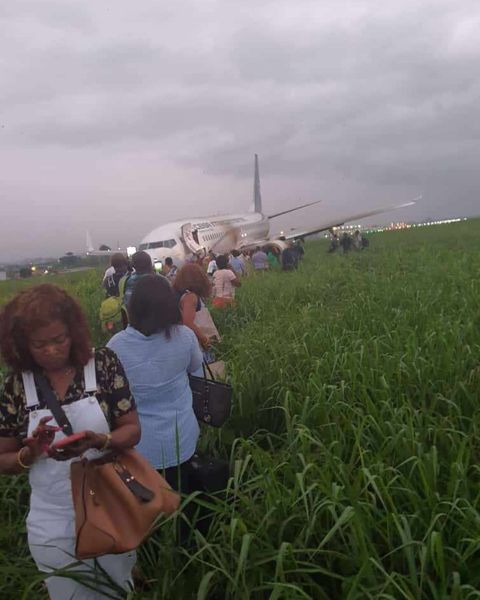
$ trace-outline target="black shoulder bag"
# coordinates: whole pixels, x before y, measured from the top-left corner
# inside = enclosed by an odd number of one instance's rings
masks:
[[[213,427],[219,427],[223,426],[230,416],[232,405],[232,387],[228,384],[222,382],[216,381],[210,368],[207,363],[203,364],[204,377],[189,375],[189,379],[193,400],[193,409],[198,421],[205,423]],[[211,379],[207,378],[206,369],[209,372]]]

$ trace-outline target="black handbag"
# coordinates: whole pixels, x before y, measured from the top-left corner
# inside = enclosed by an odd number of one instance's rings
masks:
[[[224,460],[202,455],[195,453],[192,457],[189,462],[190,471],[193,485],[195,490],[210,493],[215,493],[224,490],[227,486],[230,475],[229,463]]]
[[[205,423],[213,427],[221,427],[230,418],[232,403],[232,387],[228,384],[221,382],[215,380],[212,371],[205,362],[203,366],[204,373],[204,377],[189,375],[189,379],[193,400],[193,409],[198,421]],[[205,368],[209,372],[211,379],[207,379]]]

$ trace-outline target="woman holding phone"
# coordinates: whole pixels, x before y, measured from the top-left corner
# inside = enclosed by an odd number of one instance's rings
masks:
[[[0,474],[15,474],[28,472],[31,489],[30,506],[27,522],[29,548],[39,570],[48,574],[57,569],[71,569],[75,579],[63,576],[47,575],[45,580],[51,600],[94,600],[109,597],[124,597],[126,590],[132,589],[131,571],[135,562],[135,552],[105,556],[78,564],[75,558],[75,520],[70,481],[70,463],[82,456],[92,458],[107,450],[120,450],[134,447],[140,439],[140,428],[135,404],[123,369],[114,352],[106,348],[92,351],[89,332],[85,317],[78,303],[62,289],[49,283],[24,290],[7,303],[0,314],[0,351],[4,361],[12,370],[5,380],[4,393],[0,400]],[[47,406],[46,396],[52,393],[65,413],[76,435],[69,440],[61,430]]]

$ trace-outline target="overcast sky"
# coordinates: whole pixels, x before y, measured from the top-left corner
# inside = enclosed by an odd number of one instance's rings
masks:
[[[480,61],[480,3],[476,0],[288,0],[179,0],[175,2],[116,0],[1,0],[0,9],[0,262],[18,257],[55,255],[84,249],[87,229],[96,244],[136,244],[150,229],[174,219],[249,209],[252,200],[253,153],[259,153],[265,213],[323,198],[321,205],[278,220],[273,229],[311,225],[326,215],[344,214],[424,196],[414,209],[385,216],[387,220],[479,215]]]

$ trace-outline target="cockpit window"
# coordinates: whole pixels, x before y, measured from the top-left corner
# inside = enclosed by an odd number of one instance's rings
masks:
[[[174,239],[170,239],[168,240],[160,241],[141,244],[139,247],[140,250],[146,250],[162,248],[162,247],[169,248],[173,248],[176,244],[176,240]]]

